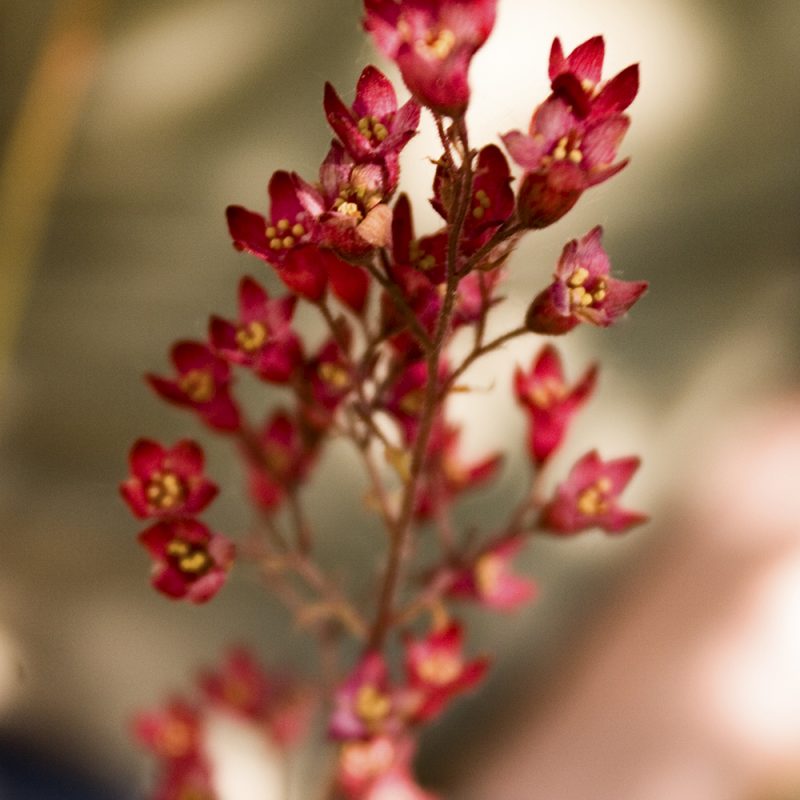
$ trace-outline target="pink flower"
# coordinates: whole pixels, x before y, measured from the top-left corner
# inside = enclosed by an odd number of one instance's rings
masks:
[[[343,351],[337,339],[332,337],[323,343],[316,356],[306,363],[303,387],[303,420],[312,428],[321,432],[330,425],[335,411],[353,388],[354,376],[348,353]],[[346,329],[345,337],[349,347],[350,331]]]
[[[347,741],[342,744],[338,759],[337,780],[340,787],[348,797],[358,799],[367,796],[372,787],[386,776],[395,772],[408,770],[414,751],[414,742],[409,736],[397,737],[380,735],[369,739]]]
[[[338,740],[364,739],[381,734],[396,734],[402,729],[405,704],[402,694],[391,687],[387,664],[383,655],[374,651],[366,654],[347,679],[337,690],[334,697],[334,708],[328,730],[331,737]]]
[[[174,599],[186,599],[194,603],[203,603],[212,598],[224,584],[234,556],[234,546],[225,536],[214,534],[199,521],[189,518],[156,523],[139,535],[139,540],[154,560],[153,573],[151,583],[160,592]]]
[[[210,341],[217,353],[231,362],[250,367],[264,380],[277,383],[288,382],[302,360],[302,349],[298,336],[290,329],[297,298],[291,295],[278,299],[271,299],[265,290],[252,278],[244,277],[239,284],[239,300],[240,318],[238,323],[230,323],[216,316],[212,317],[210,325]]]
[[[602,226],[597,226],[580,240],[572,240],[565,246],[554,274],[554,282],[536,297],[527,312],[526,323],[529,329],[537,333],[552,334],[565,334],[583,321],[602,327],[608,327],[624,315],[647,289],[648,283],[644,281],[623,281],[610,277],[610,261],[602,245]]]
[[[320,234],[322,243],[349,258],[364,256],[374,248],[388,245],[390,240],[391,220],[391,210],[385,202],[387,191],[382,166],[372,163],[357,163],[338,142],[334,141],[320,169],[320,181],[325,209],[320,219]],[[360,269],[348,264],[354,274],[366,275]],[[364,277],[364,289],[366,292],[366,277]]]
[[[518,535],[503,539],[485,548],[466,566],[456,571],[447,594],[453,597],[473,600],[488,608],[501,611],[511,611],[528,602],[536,595],[536,585],[529,579],[520,577],[511,572],[511,562],[524,544],[524,539]]]
[[[327,283],[325,256],[320,256],[318,247],[317,218],[325,210],[319,192],[294,173],[276,171],[270,180],[268,188],[271,203],[270,222],[261,215],[238,206],[230,206],[226,211],[229,229],[236,248],[258,256],[270,264],[287,287],[307,299],[317,302],[323,296]]]
[[[422,476],[419,482],[414,515],[419,519],[425,519],[434,516],[437,509],[448,506],[460,494],[475,488],[492,480],[499,470],[503,460],[501,454],[494,454],[472,463],[465,463],[459,452],[461,428],[437,420],[429,441],[427,458]]]
[[[532,117],[528,135],[516,130],[505,134],[502,139],[513,159],[526,170],[518,194],[517,205],[521,223],[530,228],[543,228],[558,220],[572,208],[585,190],[610,178],[626,166],[627,160],[613,164],[618,148],[631,122],[624,114],[580,119],[572,112],[570,105],[559,96],[553,95],[538,107]]]
[[[574,534],[597,526],[609,533],[621,533],[648,520],[646,515],[620,508],[616,501],[627,485],[640,464],[640,459],[635,456],[604,462],[594,449],[581,458],[573,467],[568,477],[557,489],[553,498],[541,512],[540,523],[542,528],[557,534]]]
[[[218,796],[213,785],[211,769],[209,764],[204,760],[181,764],[168,764],[161,776],[160,781],[153,795],[153,800],[217,800]]]
[[[272,689],[270,682],[265,672],[256,661],[250,652],[242,647],[231,649],[219,670],[212,672],[204,672],[199,676],[198,683],[205,696],[215,705],[231,711],[253,721],[260,721],[266,713]]]
[[[420,722],[428,720],[438,715],[452,697],[476,686],[483,678],[488,668],[488,659],[481,658],[466,662],[462,654],[463,631],[459,623],[453,622],[443,630],[432,632],[423,640],[406,640],[406,668],[409,686],[419,693],[419,704],[414,713],[414,720]]]
[[[468,70],[472,56],[484,44],[494,25],[496,0],[365,0],[366,17],[363,26],[372,34],[378,48],[398,65],[406,85],[418,101],[438,113],[455,117],[463,115],[469,101]]]
[[[131,476],[120,485],[121,494],[135,516],[139,518],[176,516],[196,514],[208,506],[218,492],[218,487],[203,475],[204,455],[202,448],[192,440],[181,440],[169,450],[153,440],[139,439],[134,443],[129,456]]]
[[[529,414],[530,423],[529,446],[531,457],[536,464],[542,464],[559,447],[565,436],[574,415],[590,397],[596,383],[597,366],[590,367],[573,389],[568,389],[565,382],[560,358],[555,348],[547,344],[533,360],[529,373],[517,368],[514,377],[516,398]]]
[[[330,83],[325,84],[324,107],[328,121],[349,154],[359,163],[374,162],[382,165],[388,194],[394,190],[399,176],[399,153],[411,138],[416,135],[420,117],[420,106],[412,99],[398,109],[397,99],[393,86],[387,77],[375,67],[370,65],[363,70],[357,84],[356,95],[352,108],[346,106]]]
[[[154,390],[164,399],[176,405],[190,408],[197,412],[207,425],[221,431],[237,431],[240,424],[239,409],[229,394],[230,368],[225,361],[217,357],[206,344],[192,341],[182,341],[175,344],[171,351],[171,359],[178,373],[178,378],[170,380],[150,374],[145,376]]]
[[[511,188],[511,175],[508,163],[500,148],[495,145],[487,145],[480,150],[475,168],[470,205],[465,218],[461,250],[463,254],[469,255],[478,250],[514,212],[514,194]],[[447,221],[448,209],[451,208],[456,187],[451,180],[445,164],[439,163],[434,180],[434,197],[431,202],[436,211]]]
[[[166,707],[153,712],[144,712],[137,714],[133,721],[133,733],[138,742],[158,758],[167,761],[181,762],[194,761],[201,758],[203,736],[202,721],[197,709],[183,700],[175,699],[168,703]]]
[[[568,56],[564,56],[560,40],[555,38],[550,52],[549,73],[554,94],[566,101],[578,118],[596,120],[615,115],[625,110],[632,102],[638,92],[639,84],[638,65],[629,66],[605,84],[601,83],[601,75],[604,56],[604,41],[601,35],[590,39],[575,48]]]
[[[255,452],[248,452],[248,482],[251,497],[258,506],[266,510],[273,510],[282,503],[288,489],[298,484],[307,474],[316,456],[316,451],[306,439],[303,432],[295,419],[286,412],[278,411],[270,416],[257,440],[252,443]]]

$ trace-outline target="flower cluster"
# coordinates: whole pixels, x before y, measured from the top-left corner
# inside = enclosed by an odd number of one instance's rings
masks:
[[[270,745],[283,749],[291,748],[304,736],[313,710],[314,698],[308,688],[295,681],[269,676],[248,651],[242,648],[233,648],[217,671],[201,673],[196,681],[200,699],[191,702],[177,696],[155,711],[139,713],[133,721],[133,733],[138,742],[156,758],[159,764],[158,786],[153,796],[156,800],[217,800],[210,757],[207,751],[206,730],[209,714],[213,712],[230,715],[248,724],[257,734],[265,737]]]
[[[534,110],[528,132],[510,131],[499,139],[522,174],[516,175],[498,143],[472,147],[466,121],[471,60],[493,30],[497,0],[365,0],[364,28],[398,69],[412,97],[401,103],[392,82],[373,65],[362,70],[352,104],[326,83],[322,107],[334,137],[314,179],[280,169],[267,180],[268,208],[264,213],[233,204],[226,211],[233,247],[261,261],[285,293],[272,295],[252,276],[240,280],[236,313],[211,315],[206,341],[182,340],[172,347],[173,377],[147,376],[158,396],[197,415],[206,427],[230,440],[242,461],[245,486],[255,513],[252,529],[238,550],[264,584],[319,641],[330,692],[328,733],[337,746],[337,768],[328,795],[361,800],[432,799],[413,777],[412,762],[419,730],[485,677],[489,660],[464,656],[467,629],[458,618],[458,604],[470,603],[491,611],[511,611],[534,599],[538,588],[513,563],[534,534],[570,536],[593,528],[617,534],[645,521],[645,516],[620,506],[620,495],[640,464],[636,456],[603,460],[594,449],[581,457],[549,496],[544,484],[578,414],[591,398],[598,381],[598,365],[569,381],[555,346],[546,343],[513,377],[513,392],[527,419],[531,486],[510,514],[485,532],[461,530],[456,510],[459,499],[499,477],[504,454],[497,452],[466,460],[449,400],[455,391],[470,391],[463,378],[473,363],[517,337],[567,334],[582,322],[605,328],[621,320],[648,285],[613,277],[600,226],[566,244],[549,283],[532,288],[528,312],[516,327],[490,339],[487,326],[513,249],[523,236],[560,220],[588,188],[611,178],[627,164],[616,156],[630,121],[625,113],[639,89],[636,65],[603,82],[603,38],[592,38],[566,55],[556,38],[549,59],[550,94]],[[139,538],[154,560],[153,585],[165,595],[202,603],[221,588],[233,559],[233,544],[197,520],[218,490],[203,474],[203,451],[193,442],[181,441],[172,448],[140,439],[130,453],[131,474],[121,492],[136,517],[154,522]],[[351,598],[345,576],[317,560],[314,525],[305,508],[304,489],[326,443],[336,436],[353,444],[370,485],[366,505],[386,530],[386,557],[373,605]],[[213,797],[212,777],[201,750],[197,710],[178,701],[138,726],[139,737],[167,764],[161,797]],[[276,711],[273,687],[247,655],[236,653],[222,671],[200,681],[206,696],[265,726],[278,741],[293,737],[294,717]],[[419,128],[423,108],[431,114],[443,147],[433,169],[431,204],[441,219],[434,231],[416,232],[412,199],[400,191],[400,153]],[[281,386],[283,401],[255,420],[236,394],[235,377],[242,370],[267,386]],[[317,312],[327,328],[323,340],[310,343],[295,324],[294,311],[301,301]],[[439,551],[432,563],[412,564],[420,536],[435,537]],[[458,332],[473,342],[466,355],[455,356],[449,346]],[[356,640],[360,654],[353,663],[343,662],[345,638]],[[389,655],[404,653],[402,669]]]

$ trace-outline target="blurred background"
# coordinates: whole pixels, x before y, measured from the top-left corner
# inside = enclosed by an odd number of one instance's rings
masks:
[[[472,64],[471,141],[481,144],[527,124],[532,109],[547,94],[547,53],[554,34],[570,49],[597,32],[607,36],[606,76],[641,61],[642,88],[621,153],[633,161],[619,177],[585,194],[572,214],[520,246],[506,284],[507,303],[492,323],[497,332],[518,324],[531,297],[545,285],[564,243],[602,222],[614,269],[627,279],[648,279],[652,289],[624,323],[608,331],[580,330],[562,344],[570,378],[596,358],[602,365],[600,389],[555,466],[554,481],[592,445],[608,458],[639,452],[645,464],[626,494],[626,505],[652,513],[652,524],[618,540],[594,532],[569,541],[536,541],[521,561],[541,585],[538,603],[500,621],[481,613],[471,617],[473,647],[498,654],[485,691],[463,701],[424,737],[418,767],[425,784],[452,798],[524,800],[788,800],[800,797],[800,323],[798,300],[799,84],[800,3],[796,1],[564,0],[560,3],[500,0],[496,32]],[[198,665],[213,664],[229,642],[247,641],[269,663],[304,669],[313,651],[280,609],[240,573],[207,608],[167,603],[147,586],[148,560],[134,540],[138,530],[117,495],[131,441],[142,435],[172,442],[188,434],[208,445],[209,471],[225,488],[207,519],[233,536],[246,525],[232,455],[186,414],[158,402],[140,380],[145,371],[166,371],[168,346],[178,338],[204,338],[209,313],[233,315],[238,277],[248,273],[279,289],[268,268],[230,246],[222,210],[231,202],[264,211],[266,182],[274,169],[294,169],[312,180],[331,136],[320,106],[325,79],[348,98],[365,63],[382,63],[360,31],[358,0],[1,0],[0,25],[0,795],[3,800],[141,797],[149,768],[128,737],[130,717],[190,683]],[[528,364],[540,343],[523,339],[468,374],[479,391],[457,398],[470,454],[501,447],[510,453],[498,484],[464,503],[461,516],[491,529],[525,488],[524,420],[510,397],[513,365]],[[374,575],[382,540],[362,507],[357,462],[345,447],[333,446],[307,494],[326,562]],[[429,195],[436,139],[426,118],[423,133],[405,150],[402,187],[417,199],[418,233],[436,224],[421,200]],[[310,341],[322,333],[310,315],[302,315]],[[314,752],[305,754],[308,775],[322,764]],[[257,798],[246,788],[227,800]]]

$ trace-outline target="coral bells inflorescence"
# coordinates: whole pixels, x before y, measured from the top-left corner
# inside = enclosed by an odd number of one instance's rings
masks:
[[[267,180],[267,213],[230,206],[226,218],[234,246],[266,264],[259,277],[240,279],[237,310],[211,316],[207,341],[180,341],[172,347],[173,377],[147,376],[156,393],[233,442],[254,514],[252,528],[237,546],[198,519],[217,494],[199,444],[185,439],[170,447],[144,438],[134,443],[121,493],[135,516],[150,523],[138,538],[152,559],[152,584],[167,597],[205,603],[221,589],[237,556],[320,643],[327,696],[323,696],[336,761],[327,798],[435,798],[414,779],[412,762],[419,730],[483,680],[491,662],[476,651],[457,609],[464,604],[508,612],[532,600],[538,589],[513,562],[535,534],[570,536],[593,528],[618,534],[646,521],[645,515],[622,507],[619,498],[640,463],[635,456],[602,459],[594,449],[578,460],[548,498],[543,482],[598,381],[597,364],[569,381],[558,350],[550,343],[535,346],[530,364],[517,367],[512,388],[527,420],[531,487],[510,514],[484,533],[461,530],[454,510],[460,497],[497,478],[503,465],[502,452],[467,460],[460,453],[461,428],[449,411],[450,394],[468,389],[461,379],[474,362],[515,338],[568,333],[582,322],[604,328],[619,321],[647,289],[646,282],[615,279],[599,226],[566,244],[549,282],[532,280],[529,310],[518,326],[490,339],[486,326],[514,247],[526,233],[559,221],[587,189],[613,177],[628,163],[616,157],[630,121],[625,112],[638,92],[638,67],[632,66],[603,83],[604,41],[596,36],[566,54],[556,38],[548,62],[551,92],[534,110],[527,133],[512,130],[495,143],[472,147],[466,122],[471,59],[493,30],[497,0],[365,0],[364,26],[380,50],[397,65],[411,97],[401,101],[389,78],[372,65],[362,70],[352,104],[326,83],[323,106],[335,137],[313,180],[279,169]],[[298,738],[309,713],[308,693],[268,677],[246,651],[234,650],[220,670],[201,677],[204,705],[174,700],[164,710],[137,719],[136,736],[163,764],[158,798],[217,798],[213,770],[203,742],[204,708],[222,708],[255,724],[283,748]],[[314,522],[307,512],[303,491],[327,442],[335,436],[350,442],[365,465],[368,507],[385,529],[386,551],[372,597],[354,596],[341,564],[333,571],[317,559]],[[419,235],[414,228],[412,198],[398,193],[401,150],[417,132],[423,108],[431,115],[443,146],[433,168],[431,204],[442,220],[439,228]],[[283,389],[263,419],[255,419],[235,392],[237,372]],[[309,343],[294,321],[299,301],[320,315],[327,329],[323,340]],[[438,541],[432,563],[413,563],[416,537]],[[455,356],[449,347],[457,331],[472,339],[466,354]],[[356,656],[340,646],[348,639],[357,645]],[[507,154],[523,171],[514,177]]]

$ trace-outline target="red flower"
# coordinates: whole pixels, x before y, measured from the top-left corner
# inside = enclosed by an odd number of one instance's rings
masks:
[[[617,498],[627,485],[640,464],[640,458],[630,457],[603,462],[595,449],[581,458],[573,467],[568,477],[557,489],[555,495],[542,511],[540,521],[541,528],[557,534],[574,534],[597,526],[610,533],[619,533],[647,521],[646,515],[620,508],[617,503]]]
[[[212,534],[207,527],[197,520],[186,518],[156,523],[139,535],[139,540],[155,561],[151,583],[158,591],[172,598],[179,599],[184,598],[194,603],[206,602],[217,593],[224,583],[234,557],[234,546],[227,538],[219,534]]]
[[[610,178],[626,166],[627,160],[613,164],[619,146],[630,124],[629,118],[623,114],[579,119],[572,111],[570,105],[559,96],[553,95],[538,107],[532,117],[528,135],[514,130],[501,137],[512,157],[526,171],[518,193],[517,204],[521,222],[529,228],[543,228],[557,221],[574,206],[583,191]]]
[[[530,424],[529,446],[531,457],[535,463],[542,464],[561,444],[573,416],[588,399],[596,384],[597,366],[590,367],[578,383],[570,390],[566,387],[560,357],[554,347],[546,345],[533,360],[529,373],[517,368],[515,372],[515,391],[517,399],[529,414]]]
[[[572,240],[564,248],[554,275],[554,282],[535,298],[527,313],[526,324],[530,330],[538,333],[561,334],[568,332],[582,321],[603,327],[610,326],[630,308],[646,290],[648,285],[645,281],[630,282],[610,278],[610,260],[602,245],[602,228],[597,226],[580,240]]]
[[[257,454],[248,454],[248,477],[250,496],[262,509],[271,510],[277,507],[285,498],[287,489],[301,481],[306,475],[316,455],[315,449],[310,447],[295,419],[283,411],[277,411],[268,419],[258,440],[253,443],[257,450]]]
[[[382,653],[370,652],[364,657],[344,683],[337,689],[334,699],[334,708],[328,731],[331,737],[338,740],[364,739],[379,734],[396,734],[403,726],[402,718],[405,704],[401,693],[391,687],[387,664]]]
[[[215,672],[205,672],[200,675],[198,682],[202,691],[211,702],[225,709],[230,710],[252,721],[260,721],[266,713],[271,693],[271,684],[265,672],[255,660],[251,653],[243,648],[236,648],[231,650],[219,670]]]
[[[395,189],[399,175],[399,153],[411,138],[416,135],[420,117],[420,106],[413,100],[409,100],[398,110],[397,98],[393,86],[387,77],[375,67],[370,65],[363,70],[357,84],[356,95],[352,108],[346,106],[330,83],[325,84],[324,106],[328,121],[349,154],[358,162],[377,162],[384,167],[388,195]]]
[[[468,70],[472,56],[485,42],[494,25],[496,0],[365,0],[366,17],[363,26],[371,33],[379,49],[397,63],[406,85],[419,102],[437,112],[454,117],[463,115],[469,101]]]
[[[414,751],[414,741],[409,737],[395,737],[380,735],[366,740],[347,741],[341,747],[338,759],[337,782],[348,798],[358,799],[368,797],[371,789],[389,774],[408,770]]]
[[[425,361],[420,360],[408,364],[397,376],[388,388],[384,400],[384,407],[399,425],[403,434],[403,438],[406,443],[411,443],[415,439],[419,426],[424,405],[428,380],[428,367]],[[446,366],[439,379],[446,377]]]
[[[372,163],[356,163],[340,144],[334,141],[320,169],[320,180],[326,210],[320,218],[321,225],[320,232],[322,243],[349,257],[363,256],[375,247],[387,246],[390,240],[391,220],[391,211],[385,202],[387,192],[383,170],[380,165]],[[365,274],[354,266],[348,265],[359,274]]]
[[[321,256],[317,247],[317,218],[325,210],[322,199],[316,189],[302,180],[297,174],[277,170],[270,180],[268,188],[271,205],[271,215],[268,223],[263,216],[239,206],[229,206],[226,211],[229,229],[236,248],[258,256],[273,266],[277,274],[288,288],[311,301],[319,301],[324,294],[327,282],[325,255]]]
[[[224,431],[238,430],[240,424],[239,409],[229,394],[230,368],[225,361],[217,357],[206,344],[192,341],[182,341],[175,344],[171,351],[171,359],[178,373],[177,379],[170,380],[149,374],[146,378],[155,391],[164,399],[176,405],[194,409],[210,427]]]
[[[495,288],[503,276],[503,269],[497,268],[488,272],[474,271],[463,278],[459,282],[453,318],[454,327],[471,324],[479,321],[489,308],[500,301],[494,295]]]
[[[477,685],[484,676],[488,667],[488,659],[482,658],[465,663],[462,654],[463,631],[458,623],[453,622],[445,629],[431,633],[424,640],[406,640],[406,668],[410,687],[419,693],[419,705],[414,712],[414,719],[419,722],[425,721],[437,716],[452,697]]]
[[[157,442],[140,438],[134,443],[129,456],[131,476],[120,485],[121,494],[135,516],[139,518],[176,516],[196,514],[208,506],[218,492],[218,487],[203,475],[204,455],[202,448],[195,442],[181,439],[172,449],[166,449]]]
[[[203,734],[201,718],[197,710],[183,700],[177,699],[170,702],[165,708],[152,712],[144,712],[137,715],[133,721],[133,733],[135,738],[146,748],[157,757],[166,761],[181,762],[195,761],[201,758]]]
[[[204,760],[183,764],[169,764],[163,773],[160,782],[153,795],[153,800],[217,800],[218,796],[213,785],[211,769],[209,764]]]
[[[604,40],[600,35],[581,44],[565,58],[560,40],[555,38],[550,52],[549,73],[554,94],[566,101],[578,118],[596,120],[615,115],[625,110],[634,100],[639,87],[638,65],[629,66],[605,84],[600,83],[604,54]]]
[[[514,194],[511,188],[511,175],[508,163],[500,148],[495,145],[487,145],[480,150],[475,168],[470,206],[465,219],[461,247],[462,253],[468,255],[479,249],[514,212]],[[448,209],[452,207],[452,196],[456,190],[444,163],[439,162],[434,179],[434,197],[431,202],[436,211],[447,221]]]
[[[482,550],[468,566],[457,571],[447,592],[452,597],[474,600],[491,609],[503,611],[510,611],[530,601],[536,595],[536,587],[532,580],[514,575],[510,569],[511,562],[525,542],[520,536],[506,538]]]
[[[502,463],[502,455],[494,454],[471,464],[465,464],[459,454],[459,448],[461,429],[457,426],[437,422],[431,435],[428,447],[428,454],[423,474],[419,482],[415,510],[416,517],[420,519],[430,518],[438,508],[449,505],[458,494],[472,489],[493,479],[497,473]]]
[[[210,340],[217,353],[232,362],[250,367],[264,380],[279,383],[288,382],[302,359],[302,350],[300,342],[290,326],[297,298],[291,295],[278,299],[270,299],[266,291],[250,277],[244,277],[239,284],[239,298],[240,320],[236,325],[215,316],[210,321]]]

